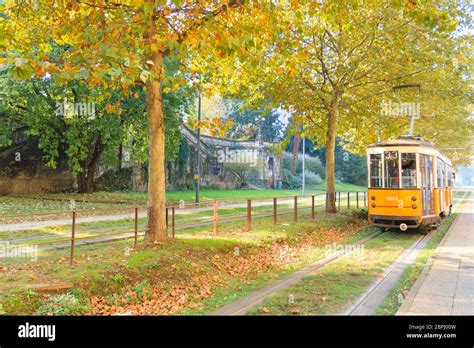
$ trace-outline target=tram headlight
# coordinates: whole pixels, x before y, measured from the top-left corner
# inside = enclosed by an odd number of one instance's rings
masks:
[[[416,204],[412,204],[412,208],[415,209],[417,208],[417,205]]]
[[[411,197],[412,201],[416,201],[417,199],[417,197],[415,196],[413,196]]]
[[[375,200],[376,198],[373,194],[371,197],[371,200]]]
[[[373,202],[371,205],[372,208],[375,208],[376,206],[375,202],[374,204]]]

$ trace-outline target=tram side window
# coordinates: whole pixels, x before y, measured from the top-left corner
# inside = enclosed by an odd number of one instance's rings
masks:
[[[380,154],[371,154],[370,157],[370,187],[375,188],[381,188],[382,186],[382,155]]]
[[[438,159],[437,162],[437,187],[440,188],[444,188],[445,186],[445,166],[444,162],[440,159]]]
[[[385,177],[385,188],[399,188],[399,180],[398,151],[385,151],[384,154],[384,159],[385,165],[384,163]]]
[[[417,184],[416,159],[416,153],[401,153],[402,179],[402,188],[416,188]]]
[[[449,166],[447,166],[448,174],[448,187],[453,187],[453,177],[452,168]]]

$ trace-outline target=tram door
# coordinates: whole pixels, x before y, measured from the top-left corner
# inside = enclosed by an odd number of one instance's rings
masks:
[[[434,215],[433,192],[433,160],[431,156],[425,155],[420,154],[421,183],[422,211],[422,215]]]
[[[439,189],[437,194],[439,197],[439,211],[441,212],[445,210],[445,164],[442,160],[438,158],[437,161],[437,185],[438,189]]]

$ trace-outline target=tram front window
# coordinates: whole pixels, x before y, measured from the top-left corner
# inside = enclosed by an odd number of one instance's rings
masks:
[[[373,188],[381,188],[382,186],[382,155],[380,154],[374,154],[370,155],[370,187]]]
[[[402,153],[401,156],[402,178],[402,188],[416,188],[417,184],[416,181],[417,177],[416,168],[416,153]]]
[[[385,180],[385,188],[399,188],[399,169],[398,162],[399,158],[398,155],[398,151],[386,151],[384,154],[384,158]]]

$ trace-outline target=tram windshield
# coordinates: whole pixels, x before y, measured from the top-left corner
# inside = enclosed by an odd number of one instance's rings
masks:
[[[399,160],[398,151],[384,151],[384,159],[385,181],[385,188],[399,188]]]
[[[417,184],[416,179],[417,181],[416,162],[416,153],[402,153],[401,156],[402,180],[402,188],[416,188]]]

